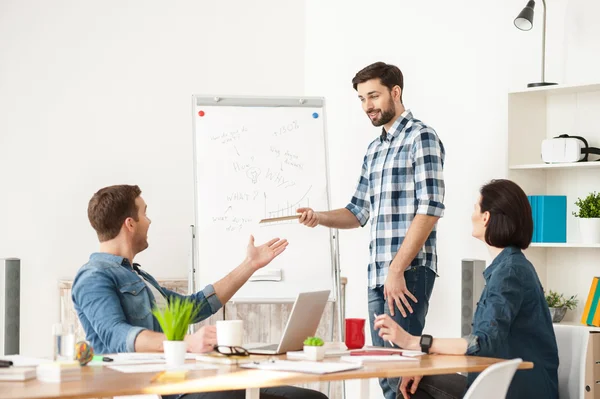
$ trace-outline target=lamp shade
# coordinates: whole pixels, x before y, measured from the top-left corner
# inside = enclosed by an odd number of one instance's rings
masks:
[[[525,8],[521,11],[514,21],[515,26],[519,29],[525,31],[531,30],[533,26],[533,22],[535,2],[534,0],[530,0],[527,4]]]

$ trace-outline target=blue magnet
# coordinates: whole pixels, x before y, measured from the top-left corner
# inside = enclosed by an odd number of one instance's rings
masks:
[[[312,114],[312,116],[315,120],[316,119],[319,117],[319,114],[315,112]]]

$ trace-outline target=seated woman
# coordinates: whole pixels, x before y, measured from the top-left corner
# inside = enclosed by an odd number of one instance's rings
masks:
[[[521,252],[530,245],[533,231],[532,211],[526,195],[518,185],[508,180],[494,180],[482,187],[472,215],[473,236],[486,243],[493,260],[483,273],[486,283],[474,315],[472,334],[466,338],[433,338],[428,349],[429,336],[417,337],[407,333],[387,315],[379,316],[374,325],[383,339],[390,340],[402,348],[414,350],[429,349],[429,353],[468,355],[509,359],[518,358],[535,363],[533,369],[517,371],[508,390],[507,398],[529,398],[552,399],[558,397],[558,351],[550,314],[545,299],[543,289],[533,266]],[[403,378],[399,390],[405,398],[462,398],[465,392],[478,375],[471,373],[467,378],[458,374],[437,376],[419,376]]]

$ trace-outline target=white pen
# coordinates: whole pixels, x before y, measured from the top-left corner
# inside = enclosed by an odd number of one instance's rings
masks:
[[[394,343],[390,340],[388,340],[388,341],[393,348],[395,347]],[[376,319],[378,316],[374,311],[374,315]]]

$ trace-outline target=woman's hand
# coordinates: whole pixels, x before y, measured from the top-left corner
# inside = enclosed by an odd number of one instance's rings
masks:
[[[374,329],[379,331],[378,335],[385,340],[390,341],[404,349],[416,350],[420,349],[419,341],[418,337],[413,336],[407,332],[401,327],[387,314],[377,316],[375,320],[374,325]]]
[[[402,377],[402,380],[399,389],[405,399],[410,399],[411,395],[415,394],[419,384],[423,376],[415,376],[411,377]]]

